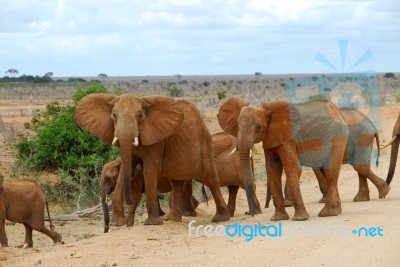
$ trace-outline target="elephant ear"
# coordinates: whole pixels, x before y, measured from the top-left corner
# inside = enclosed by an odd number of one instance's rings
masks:
[[[111,114],[113,106],[113,101],[116,97],[109,94],[89,94],[81,99],[76,108],[75,113],[75,120],[80,128],[93,134],[98,137],[102,140],[110,144],[111,144],[114,136],[114,124],[111,118]]]
[[[290,117],[289,103],[285,101],[276,101],[272,102],[267,102],[262,104],[268,121],[268,126],[264,133],[263,143],[263,147],[267,149],[275,147],[288,142],[292,139],[291,116]]]
[[[163,96],[149,96],[147,97],[142,97],[143,107],[145,111],[145,117],[143,121],[142,120],[139,126],[140,128],[140,140],[143,145],[149,145],[157,143],[174,134],[178,130],[182,123],[184,118],[184,114],[180,106],[178,101],[172,98]]]
[[[246,101],[240,98],[236,97],[231,97],[225,101],[220,108],[218,113],[217,115],[218,121],[222,129],[226,132],[236,137],[237,137],[238,130],[237,119],[239,118],[241,109],[244,107],[249,105],[250,104]]]

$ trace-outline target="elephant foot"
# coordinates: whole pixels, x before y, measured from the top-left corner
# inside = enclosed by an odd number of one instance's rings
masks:
[[[126,227],[132,227],[134,224],[135,215],[134,214],[132,215],[128,215],[126,225]]]
[[[286,212],[286,211],[281,212],[277,211],[276,210],[274,214],[271,218],[271,222],[272,221],[288,220],[289,219],[289,215]]]
[[[341,206],[340,204],[335,205],[331,205],[325,204],[325,205],[321,210],[318,215],[320,217],[335,216],[339,215],[342,211]]]
[[[354,197],[353,201],[356,202],[369,201],[370,199],[369,192],[363,193],[358,192],[356,196]]]
[[[182,213],[183,216],[190,217],[195,217],[197,216],[197,212],[194,210],[183,210]]]
[[[127,221],[125,216],[123,215],[113,215],[113,216],[111,220],[111,224],[109,225],[114,226],[121,226],[125,225]]]
[[[58,233],[57,234],[56,236],[53,240],[54,244],[60,243],[63,244],[65,243],[62,241],[62,235]]]
[[[217,212],[213,218],[212,221],[213,222],[229,221],[230,217],[231,217],[229,212],[228,209],[227,209],[222,212]]]
[[[308,220],[309,216],[309,215],[306,210],[302,210],[304,211],[295,211],[295,213],[293,217],[292,218],[293,221],[301,221]]]
[[[319,203],[326,203],[326,198],[324,195],[319,201]]]
[[[286,198],[284,200],[285,207],[292,207],[293,205],[292,201]]]
[[[182,215],[178,214],[177,213],[173,211],[170,211],[165,215],[164,220],[169,221],[171,221],[180,222],[182,218]]]
[[[253,212],[247,211],[246,210],[245,215],[250,215],[254,216],[256,214],[261,214],[262,212],[262,211],[261,207],[256,207]]]
[[[389,186],[386,182],[378,189],[379,193],[379,198],[385,198],[385,197],[389,192],[391,188],[390,185]]]
[[[159,217],[148,217],[144,223],[144,225],[161,225],[163,224],[163,220]]]

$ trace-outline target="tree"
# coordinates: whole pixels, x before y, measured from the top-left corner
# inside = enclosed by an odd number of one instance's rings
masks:
[[[98,77],[101,79],[101,80],[103,84],[108,76],[107,74],[101,73],[97,75],[99,76]]]
[[[13,77],[14,77],[20,72],[18,70],[14,69],[8,69],[5,73],[7,74],[8,73]]]

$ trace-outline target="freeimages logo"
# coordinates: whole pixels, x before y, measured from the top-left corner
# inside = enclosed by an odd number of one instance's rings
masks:
[[[368,70],[356,72],[351,72],[363,63],[372,58],[372,52],[368,49],[346,70],[346,65],[348,42],[347,40],[338,40],[341,67],[335,66],[323,53],[318,52],[315,59],[324,65],[338,72],[333,74],[318,74],[297,78],[290,78],[286,80],[286,94],[290,103],[303,103],[309,100],[320,98],[328,99],[340,108],[349,108],[356,111],[360,111],[368,117],[372,122],[376,129],[369,129],[363,128],[363,132],[358,134],[372,134],[376,131],[380,131],[382,127],[380,112],[380,99],[379,88],[376,74],[372,71]],[[351,163],[358,164],[368,164],[377,160],[378,154],[377,149],[372,149],[372,159],[360,158],[348,159]],[[357,127],[357,124],[363,123],[364,118],[360,116],[359,118],[352,121],[350,127]],[[330,140],[324,140],[328,150],[330,146]],[[360,149],[368,149],[365,147],[360,147]],[[357,144],[351,144],[355,146],[360,146]]]

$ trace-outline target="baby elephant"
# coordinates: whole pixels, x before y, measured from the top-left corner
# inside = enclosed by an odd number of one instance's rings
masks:
[[[6,219],[13,222],[23,223],[26,231],[24,248],[31,247],[33,246],[32,233],[33,229],[43,233],[50,237],[55,242],[53,243],[61,242],[62,236],[58,233],[45,227],[44,222],[44,210],[46,204],[48,215],[50,220],[50,216],[47,203],[46,197],[41,187],[34,181],[27,179],[22,179],[10,181],[4,181],[4,177],[0,173],[0,242],[2,247],[8,247],[8,241],[5,230],[5,221]],[[50,228],[54,228],[50,221]]]

